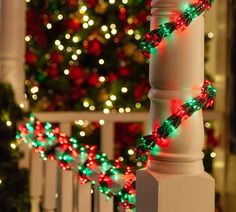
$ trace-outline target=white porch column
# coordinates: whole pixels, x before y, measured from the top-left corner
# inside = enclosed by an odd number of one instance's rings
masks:
[[[204,139],[204,134],[202,112],[200,111],[195,114],[183,123],[180,127],[177,134],[172,138],[169,147],[160,149],[157,155],[151,155],[146,169],[137,172],[137,212],[145,211],[150,212],[214,212],[214,179],[204,172],[202,161],[203,154],[202,151]],[[151,104],[149,121],[150,127],[150,132],[156,123],[161,123],[189,98],[198,94],[204,79],[204,17],[201,15],[183,32],[178,31],[169,37],[171,39],[164,39],[157,53],[153,55],[150,61],[150,79],[151,89],[149,93]],[[167,20],[178,16],[177,11],[179,11],[185,0],[152,0],[152,6],[151,29],[155,29],[160,24]],[[196,0],[190,2],[198,2]]]
[[[7,82],[11,84],[15,93],[17,103],[21,103],[26,104],[26,101],[24,97],[24,83],[25,79],[24,68],[25,41],[24,40],[26,27],[25,26],[25,1],[21,0],[0,0],[0,81]]]

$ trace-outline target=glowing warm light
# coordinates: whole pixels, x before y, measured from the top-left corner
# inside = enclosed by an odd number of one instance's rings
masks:
[[[115,0],[109,0],[110,5],[111,4],[114,4],[115,2]]]
[[[117,35],[117,30],[116,29],[112,29],[111,32],[111,34],[115,35],[116,33]]]
[[[16,149],[16,147],[17,147],[15,143],[11,143],[10,146],[12,149]]]
[[[103,120],[99,120],[99,124],[102,125],[106,124],[105,123],[105,121]]]
[[[59,45],[58,48],[61,52],[64,48],[64,46],[63,45]]]
[[[124,113],[125,112],[124,108],[119,108],[118,112],[119,110],[119,113]]]
[[[113,102],[114,101],[118,98],[114,95],[111,95],[110,98]]]
[[[76,52],[79,56],[82,52],[80,49],[77,49]]]
[[[103,76],[101,76],[98,78],[99,82],[105,82],[105,77]]]
[[[89,102],[85,100],[83,103],[84,108],[85,107],[89,107]]]
[[[121,90],[122,93],[127,93],[128,91],[129,90],[125,87],[122,87]]]
[[[108,114],[110,111],[108,108],[104,108],[103,111],[104,114]]]
[[[74,54],[70,57],[74,60],[77,60],[78,58],[79,57],[75,54]]]
[[[6,124],[9,128],[12,124],[12,122],[8,120],[7,122],[6,120]]]
[[[84,23],[83,26],[84,29],[86,29],[90,26],[86,23]]]
[[[83,120],[76,120],[75,123],[77,125],[83,126],[84,122]]]
[[[127,31],[128,35],[133,35],[134,31],[133,29],[130,29]]]
[[[135,106],[135,107],[139,109],[140,107],[141,109],[141,104],[140,103],[136,103]]]
[[[130,111],[131,113],[131,108],[127,107],[125,108],[125,112],[129,113]]]
[[[105,36],[106,39],[108,39],[112,36],[108,33],[106,33]]]
[[[217,157],[216,156],[216,153],[214,152],[213,152],[209,155],[213,158]]]
[[[22,103],[19,104],[20,108],[22,108],[23,109],[25,105]]]
[[[107,106],[110,107],[112,106],[112,102],[109,100],[107,100],[106,103]]]
[[[127,4],[128,2],[128,0],[122,0],[123,5],[124,4]]]
[[[40,89],[36,86],[33,86],[30,91],[32,92],[30,93],[34,93],[33,94],[38,92],[39,90]]]
[[[72,40],[75,44],[76,43],[79,42],[79,38],[76,36],[74,36]]]
[[[133,155],[134,154],[134,150],[130,149],[129,148],[128,153],[129,155]]]
[[[89,20],[88,22],[89,26],[90,26],[94,25],[94,21],[93,20]]]
[[[106,32],[108,29],[109,28],[105,25],[104,24],[101,28],[102,31]]]
[[[213,37],[214,39],[214,33],[213,32],[209,32],[208,34],[208,38],[212,39]]]
[[[69,70],[67,69],[65,69],[64,72],[65,75],[69,75]]]
[[[136,34],[135,37],[136,40],[140,40],[141,39],[141,35],[140,34]]]
[[[65,38],[68,39],[70,39],[71,35],[69,34],[65,34]]]
[[[83,137],[87,134],[83,131],[81,131],[80,134],[81,137]]]
[[[96,109],[94,105],[91,105],[89,108],[90,111],[94,111]]]
[[[37,98],[38,98],[36,94],[33,94],[32,97],[33,100],[37,100]]]
[[[84,14],[83,19],[84,21],[88,21],[89,20],[89,16],[85,15]]]
[[[80,8],[79,12],[82,14],[83,14],[87,11],[87,7],[84,5]]]
[[[105,61],[103,60],[105,59],[99,59],[99,61],[98,61],[100,65],[103,65]]]
[[[57,20],[62,20],[63,19],[63,15],[62,14],[58,14],[57,18],[59,19]]]
[[[111,29],[115,29],[116,27],[116,25],[115,24],[111,24],[110,27]]]
[[[52,24],[51,23],[47,23],[46,27],[48,28],[46,29],[51,29],[52,28]]]
[[[55,45],[59,46],[61,44],[60,40],[55,40]]]
[[[28,42],[32,39],[31,38],[30,36],[25,36],[25,41]]]

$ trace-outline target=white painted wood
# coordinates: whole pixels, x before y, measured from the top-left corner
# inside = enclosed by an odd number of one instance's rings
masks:
[[[196,212],[200,211],[209,212],[214,212],[214,181],[211,177],[204,173],[202,161],[203,154],[202,151],[204,140],[204,133],[202,112],[199,111],[181,125],[176,136],[170,139],[170,145],[165,148],[160,148],[158,153],[150,156],[147,168],[143,170],[137,171],[137,212],[149,211],[152,212],[183,212],[187,211]],[[204,79],[204,19],[201,14],[184,32],[175,32],[172,39],[165,39],[163,45],[159,49],[158,53],[154,53],[150,61],[150,74],[149,79],[151,87],[149,94],[151,105],[149,118],[150,124],[153,129],[157,123],[162,123],[168,116],[174,112],[177,108],[173,108],[175,101],[179,102],[179,106],[189,98],[198,94]],[[180,7],[186,1],[182,0],[152,0],[152,6],[151,29],[155,29],[159,24],[170,17],[175,18]]]
[[[56,189],[57,181],[57,162],[54,160],[48,160],[45,164],[44,184],[43,197],[43,210],[44,212],[55,211],[56,207],[56,199],[57,187]]]
[[[111,121],[105,121],[105,124],[101,126],[101,140],[100,138],[101,146],[101,151],[107,154],[107,155],[109,159],[113,159],[114,157],[114,150],[115,142],[114,140],[115,130],[114,128],[115,120]],[[105,195],[101,193],[100,193],[96,188],[95,193],[97,193],[95,196],[95,202],[97,202],[99,207],[99,212],[111,212],[113,211],[113,207],[114,201],[112,197],[109,201],[107,200]],[[98,200],[96,199],[97,197],[98,199]]]
[[[0,55],[0,81],[7,82],[11,84],[15,93],[16,100],[19,104],[22,103],[26,103],[24,96],[24,85],[25,77],[24,68],[23,63],[24,65],[25,44],[24,40],[26,27],[25,26],[25,1],[14,0],[8,1],[4,0],[0,0],[0,50],[1,48]]]
[[[91,185],[90,183],[84,184],[79,184],[78,182],[78,192],[77,201],[78,212],[91,212],[92,210],[92,202],[91,189]]]
[[[100,192],[99,191],[98,187],[96,184],[94,187],[94,212],[111,212],[113,211],[113,207],[114,201],[112,197],[110,200],[107,200],[105,195],[104,195]]]
[[[61,191],[60,197],[61,203],[60,207],[61,211],[59,212],[66,212],[73,211],[73,174],[71,171],[67,171],[61,170],[61,187],[60,191]],[[71,123],[69,122],[62,122],[64,123],[60,123],[61,132],[64,133],[66,133],[69,137],[71,134]]]
[[[33,151],[29,148],[28,144],[22,143],[19,147],[20,151],[23,155],[23,156],[19,161],[19,165],[18,163],[19,168],[24,168],[29,169],[30,165],[30,152]]]
[[[140,122],[146,122],[147,120],[148,113],[146,112],[135,112],[123,114],[119,113],[112,113],[108,115],[101,112],[85,112],[60,111],[56,112],[36,112],[35,115],[40,121],[45,122],[47,121],[55,123],[57,122],[61,123],[62,122],[72,122],[76,120],[81,120],[96,121],[103,120],[109,122]],[[220,121],[224,119],[224,115],[225,114],[220,111],[204,111],[204,120],[220,120]]]
[[[61,174],[61,212],[66,212],[73,211],[73,173],[70,171],[63,171],[62,169]]]
[[[115,134],[114,129],[115,120],[112,121],[114,122],[109,121],[105,121],[105,124],[101,126],[101,140],[100,138],[101,146],[101,151],[107,154],[107,155],[109,159],[113,159],[114,157],[114,148],[115,144],[114,137]]]
[[[43,161],[37,153],[32,152],[31,156],[30,175],[30,189],[31,207],[31,212],[39,212],[40,210],[40,203],[42,198],[43,178]]]

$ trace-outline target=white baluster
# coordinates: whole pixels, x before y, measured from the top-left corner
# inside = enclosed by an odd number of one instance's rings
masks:
[[[137,212],[149,211],[156,212],[200,212],[214,212],[214,180],[208,174],[204,173],[202,162],[202,150],[204,139],[202,114],[201,110],[182,124],[178,133],[175,137],[171,139],[171,144],[166,148],[160,148],[158,155],[151,155],[147,169],[137,171]],[[173,39],[164,41],[165,43],[157,53],[152,56],[150,63],[150,79],[151,89],[149,93],[149,97],[151,101],[150,116],[150,123],[154,128],[154,123],[163,122],[172,112],[172,107],[175,100],[179,100],[183,103],[188,98],[195,95],[200,92],[200,87],[203,82],[204,74],[204,19],[201,14],[185,31],[174,33]],[[152,0],[152,6],[151,29],[155,28],[165,19],[177,17],[177,13],[175,13],[186,0]]]
[[[40,212],[40,205],[42,197],[43,183],[43,161],[37,153],[32,152],[31,158],[30,175],[30,189],[31,207],[31,212]]]
[[[60,199],[61,201],[60,210],[61,208],[60,212],[72,212],[73,210],[73,173],[70,171],[66,171],[62,170],[60,171],[61,175],[61,187],[60,192],[61,190]],[[60,123],[61,132],[64,133],[66,133],[69,137],[71,134],[71,124],[70,122]]]
[[[101,151],[107,154],[107,155],[109,159],[113,159],[114,157],[114,147],[115,143],[114,138],[115,135],[114,130],[114,122],[108,121],[104,123],[106,124],[101,126]],[[100,193],[97,186],[95,186],[95,191],[94,189],[95,195],[95,209],[99,212],[111,212],[113,211],[113,207],[114,201],[112,197],[110,200],[106,200],[106,196],[104,194]]]
[[[56,208],[56,201],[57,191],[56,187],[57,183],[57,162],[54,160],[47,160],[45,164],[44,184],[43,197],[43,211],[46,212],[54,212]]]
[[[78,182],[78,194],[77,198],[78,208],[78,212],[91,212],[92,210],[92,204],[91,187],[91,183],[83,184],[79,184]]]
[[[18,163],[19,168],[24,168],[29,169],[30,165],[30,154],[31,150],[28,145],[29,144],[22,143],[19,147],[21,153],[23,153],[23,157],[19,160],[19,165]]]

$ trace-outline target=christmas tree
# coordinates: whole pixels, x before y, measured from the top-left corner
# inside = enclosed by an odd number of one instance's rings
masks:
[[[27,0],[28,4],[27,15],[27,35],[25,38],[27,44],[26,63],[26,70],[27,78],[26,85],[28,98],[32,107],[41,110],[103,110],[104,113],[109,113],[110,111],[127,112],[144,110],[148,108],[147,93],[149,89],[148,78],[148,65],[142,56],[139,50],[140,40],[149,29],[148,14],[149,14],[148,7],[151,1],[137,0],[122,0],[117,1],[113,0],[87,0],[83,1],[71,0],[49,0],[45,1]]]
[[[18,212],[29,211],[28,182],[28,173],[26,170],[18,168],[18,161],[21,156],[15,137],[16,129],[16,123],[23,119],[23,113],[16,103],[14,99],[14,95],[12,90],[9,85],[0,83],[0,118],[0,132],[1,136],[0,141],[0,198],[1,202],[0,207],[0,211],[9,212],[20,211]]]

